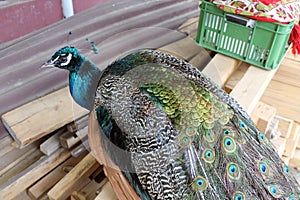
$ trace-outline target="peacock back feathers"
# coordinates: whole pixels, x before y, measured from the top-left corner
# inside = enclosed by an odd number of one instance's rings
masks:
[[[129,159],[131,167],[138,177],[138,183],[146,192],[144,199],[233,199],[238,200],[251,199],[299,199],[299,187],[286,166],[279,157],[268,140],[253,124],[249,117],[238,105],[233,99],[195,68],[187,63],[169,55],[154,51],[141,51],[123,58],[110,65],[103,73],[97,88],[95,106],[105,109],[110,119],[110,123],[118,127],[118,131],[112,134],[117,135],[112,137],[110,132],[106,130],[107,134],[116,145],[129,152]],[[121,135],[122,140],[112,139]],[[97,117],[100,123],[105,119]]]

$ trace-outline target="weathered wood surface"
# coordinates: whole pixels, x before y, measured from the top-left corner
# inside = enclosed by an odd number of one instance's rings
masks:
[[[50,200],[63,200],[70,196],[73,191],[73,189],[76,189],[76,185],[80,184],[80,181],[82,181],[82,179],[86,178],[92,174],[99,166],[99,164],[94,157],[90,153],[81,161],[65,176],[48,192],[48,196]]]
[[[23,191],[53,169],[59,165],[70,156],[70,152],[63,150],[65,149],[60,149],[50,156],[45,156],[30,166],[20,173],[8,180],[7,182],[0,186],[0,199],[11,199],[13,198]]]
[[[9,132],[21,148],[31,143],[73,121],[79,118],[88,113],[88,111],[78,105],[73,101],[69,91],[68,87],[66,87],[50,94],[37,99],[13,110],[7,113],[2,116],[2,120]]]
[[[57,167],[36,183],[29,188],[28,191],[29,196],[34,199],[38,199],[42,197],[44,195],[60,180],[70,171],[85,157],[86,153],[85,153],[76,158],[75,157],[71,157],[69,158]]]

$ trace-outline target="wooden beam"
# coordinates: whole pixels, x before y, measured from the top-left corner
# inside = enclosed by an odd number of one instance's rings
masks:
[[[84,159],[80,162],[65,176],[48,192],[48,196],[50,200],[63,200],[70,196],[76,186],[80,180],[86,178],[92,174],[99,166],[99,164],[96,160],[92,155],[90,152]]]
[[[77,131],[78,130],[82,129],[87,126],[88,120],[88,115],[86,115],[82,117],[67,125],[67,128],[69,132],[73,133]]]
[[[300,149],[297,148],[295,152],[295,156],[294,157],[289,159],[289,167],[295,168],[296,170],[300,172]]]
[[[107,199],[112,200],[116,200],[118,199],[112,187],[110,182],[106,182],[106,184],[102,187],[101,191],[97,196],[95,199],[96,200],[102,200]]]
[[[234,71],[236,71],[241,63],[241,61],[221,54],[216,54],[204,69],[203,72],[206,75],[210,78],[217,84],[222,87],[224,87],[225,82],[227,81],[229,77],[233,74]]]
[[[201,71],[203,70],[206,65],[210,62],[211,58],[210,54],[208,53],[210,52],[205,51],[201,51],[189,60],[187,61],[195,67],[199,69]]]
[[[56,131],[56,133],[49,138],[40,145],[40,151],[44,153],[44,154],[48,156],[50,155],[60,148],[61,146],[59,138],[62,133],[66,131],[63,129],[59,129],[61,130]]]
[[[104,185],[108,182],[107,177],[105,181],[106,182],[97,183],[96,181],[92,180],[86,185],[82,188],[77,191],[73,191],[71,195],[71,200],[73,196],[73,199],[75,200],[82,199],[86,200],[91,199],[95,199],[97,195],[97,191],[100,190],[101,192],[103,185]],[[109,198],[104,198],[110,200],[112,200]]]
[[[86,153],[76,158],[75,157],[71,157],[61,164],[32,186],[28,189],[28,195],[34,199],[38,199],[44,195],[60,180],[84,158],[87,154],[88,153]]]
[[[300,124],[294,122],[293,125],[290,136],[289,138],[292,139],[296,141],[297,144],[299,142],[297,141],[299,137],[300,133]]]
[[[281,133],[281,137],[288,138],[290,137],[292,130],[294,122],[293,120],[277,115],[274,117],[279,121],[279,125],[278,128]]]
[[[35,162],[39,160],[43,155],[38,149],[39,148],[31,148],[27,150],[29,151],[23,152],[17,152],[23,154],[16,154],[20,156],[16,157],[14,157],[14,160],[6,165],[5,167],[1,169],[0,174],[0,185],[4,184],[6,182],[13,177],[19,174],[20,173]],[[5,162],[5,159],[3,159],[3,162]]]
[[[74,133],[67,132],[60,136],[60,142],[63,147],[67,149],[69,149],[73,147],[79,143],[86,137],[88,133],[88,129],[87,126],[79,130]]]
[[[271,124],[276,114],[276,108],[273,107],[262,102],[258,102],[253,112],[251,113],[251,117],[254,122],[259,130],[264,133],[265,133],[268,131]]]
[[[28,146],[23,149],[19,149],[14,147],[8,152],[0,157],[0,177],[2,177],[7,171],[12,169],[16,164],[16,163],[20,163],[22,161],[22,157],[23,159],[25,158],[24,155],[25,154],[29,151],[34,152],[34,151],[39,152],[38,145],[39,147],[39,143],[34,143]],[[5,149],[5,146],[2,148]],[[24,163],[21,165],[25,165]],[[9,145],[10,147],[10,144],[6,144]],[[2,146],[0,146],[1,149],[2,147]],[[41,152],[40,154],[42,155]]]
[[[25,146],[58,129],[74,120],[79,118],[88,113],[88,111],[82,108],[73,101],[69,91],[68,87],[65,87],[48,95],[44,96],[26,104],[19,107],[2,115],[2,120],[5,126],[8,130],[11,135],[15,140],[20,148]]]
[[[251,113],[254,109],[264,92],[273,77],[276,72],[276,70],[268,71],[257,67],[251,66],[250,66],[243,77],[242,78],[239,82],[233,89],[230,95],[238,101],[240,105],[244,108],[246,112]]]
[[[286,146],[286,139],[281,137],[274,139],[271,140],[271,141],[275,148],[279,156],[282,157],[284,153]]]
[[[248,69],[250,65],[250,64],[243,62],[242,62],[236,71],[235,70],[231,76],[230,76],[228,80],[225,84],[225,91],[228,93],[230,93],[237,84],[242,78]]]
[[[279,81],[272,80],[268,86],[264,94],[261,99],[261,101],[273,106],[276,107],[278,115],[280,115],[288,118],[298,122],[299,124],[300,122],[300,108],[299,104],[300,100],[300,87],[287,84],[285,84]]]
[[[3,137],[5,138],[0,139],[0,158],[6,154],[7,153],[13,150],[14,149],[16,148],[12,145],[13,141],[12,137],[9,135],[7,136]]]
[[[62,149],[60,149],[50,156],[45,156],[20,173],[14,177],[4,184],[0,186],[0,199],[11,199],[13,198],[23,191],[42,177],[60,164],[64,161],[69,157],[70,157],[70,153],[61,148]]]

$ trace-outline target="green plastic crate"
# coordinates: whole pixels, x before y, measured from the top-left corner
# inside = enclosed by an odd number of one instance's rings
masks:
[[[259,67],[269,70],[276,69],[283,58],[288,48],[288,41],[290,33],[295,23],[284,24],[263,22],[236,15],[222,11],[215,5],[205,0],[203,0],[200,6],[201,9],[197,35],[195,40],[199,45],[209,49],[235,58]]]

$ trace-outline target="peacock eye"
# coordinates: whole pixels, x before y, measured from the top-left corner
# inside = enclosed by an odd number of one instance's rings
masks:
[[[64,63],[68,61],[67,57],[60,57],[60,59],[59,59],[61,63]]]

